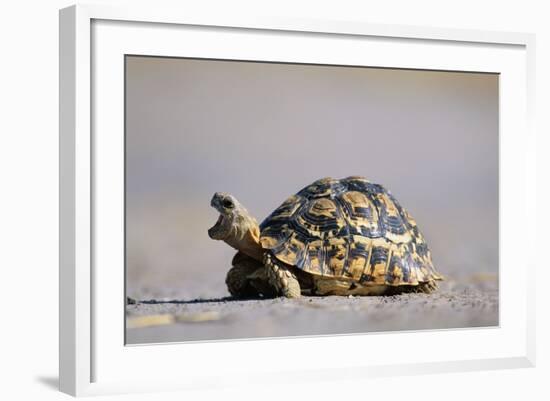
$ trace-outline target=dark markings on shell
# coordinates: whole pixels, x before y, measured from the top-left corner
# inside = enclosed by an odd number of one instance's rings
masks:
[[[313,274],[331,277],[346,277],[362,284],[413,285],[440,277],[433,267],[428,247],[413,218],[385,188],[360,177],[350,177],[339,180],[328,178],[320,179],[291,196],[260,224],[262,246],[279,260]]]

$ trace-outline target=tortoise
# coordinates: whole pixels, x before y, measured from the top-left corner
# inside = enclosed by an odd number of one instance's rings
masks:
[[[431,253],[414,219],[384,187],[359,176],[352,176],[342,179],[324,178],[314,182],[288,198],[259,225],[233,195],[220,192],[214,194],[210,204],[220,213],[217,223],[207,232],[212,239],[222,240],[238,251],[234,257],[226,281],[230,294],[235,298],[283,296],[294,299],[303,295],[391,295],[406,292],[431,292],[437,288],[436,281],[443,279],[433,266]]]

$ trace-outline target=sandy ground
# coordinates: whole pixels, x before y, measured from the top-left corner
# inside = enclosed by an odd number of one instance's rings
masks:
[[[433,329],[496,325],[498,321],[498,234],[499,230],[498,183],[498,75],[486,74],[318,66],[140,57],[129,57],[126,66],[126,295],[140,302],[128,306],[127,343],[140,343],[350,333],[393,330]],[[225,244],[211,240],[206,233],[219,216],[209,205],[213,193],[224,190],[235,195],[260,222],[292,194],[317,179],[328,176],[339,178],[359,174],[385,186],[415,218],[431,249],[436,269],[447,278],[437,293],[386,298],[317,298],[238,301],[229,300],[224,280],[235,251]]]
[[[448,278],[440,284],[440,288],[433,294],[406,294],[397,296],[357,297],[303,297],[297,300],[279,299],[235,300],[225,296],[190,299],[147,297],[147,290],[143,290],[143,296],[135,299],[136,303],[127,305],[127,344],[133,344],[211,340],[344,334],[404,330],[437,329],[498,326],[498,280],[495,274],[476,274],[457,280]],[[172,295],[182,290],[173,289]]]

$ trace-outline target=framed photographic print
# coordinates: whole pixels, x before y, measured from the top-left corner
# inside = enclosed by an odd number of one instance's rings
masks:
[[[516,233],[534,231],[533,135],[529,127],[533,82],[533,39],[532,35],[319,21],[260,19],[250,21],[139,9],[74,6],[60,12],[60,153],[61,157],[60,390],[75,395],[200,388],[208,386],[277,380],[313,380],[340,373],[364,379],[376,375],[530,366],[534,361],[532,270],[534,244],[518,241]],[[364,351],[364,358],[339,359],[337,350]]]

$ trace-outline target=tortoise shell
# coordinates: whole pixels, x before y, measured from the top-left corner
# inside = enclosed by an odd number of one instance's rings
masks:
[[[290,197],[260,224],[260,245],[280,261],[314,275],[350,279],[364,285],[414,285],[442,278],[434,269],[430,251],[413,218],[385,188],[362,177],[349,177],[341,180],[329,178],[320,179]]]

